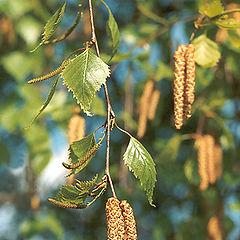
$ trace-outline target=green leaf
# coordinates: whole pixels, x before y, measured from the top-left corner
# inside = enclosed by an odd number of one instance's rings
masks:
[[[85,157],[96,145],[94,134],[92,134],[85,137],[78,141],[73,142],[70,146],[69,149],[69,158],[71,159],[71,163],[74,164],[75,164]],[[91,160],[95,155],[94,153],[93,155],[89,157],[87,161],[78,168],[74,169],[72,169],[70,174],[69,175],[69,176],[73,174],[77,173],[86,167]]]
[[[157,158],[159,162],[160,161],[174,161],[176,159],[179,148],[180,145],[182,140],[180,135],[175,135],[177,136],[172,137],[165,146],[164,149]]]
[[[117,52],[119,47],[120,41],[120,35],[119,31],[118,26],[112,14],[110,9],[106,3],[102,0],[101,1],[105,6],[106,7],[109,14],[109,18],[106,25],[107,30],[107,34],[108,34],[112,42],[112,55],[110,59],[109,58],[109,62]]]
[[[199,13],[207,16],[211,18],[224,12],[224,9],[222,5],[221,0],[210,0],[208,4],[204,3],[201,7],[200,5],[199,12]]]
[[[55,32],[59,25],[63,17],[63,16],[65,9],[66,4],[66,0],[64,0],[63,6],[59,8],[50,18],[47,22],[44,28],[43,36],[41,41],[37,47],[30,52],[32,52],[36,51],[39,47],[49,40]]]
[[[233,46],[237,48],[239,48],[240,46],[240,35],[239,30],[229,30],[228,33],[229,39]]]
[[[106,78],[110,76],[109,66],[106,64],[89,49],[87,49],[71,61],[66,67],[63,71],[64,82],[73,93],[84,112],[88,115],[91,116],[90,112],[89,112],[93,98],[95,97],[95,92],[99,90],[102,84],[106,83]]]
[[[38,113],[31,122],[27,128],[29,128],[33,123],[40,115],[48,105],[50,102],[54,94],[55,93],[59,78],[60,78],[60,74],[59,74],[53,83],[49,93],[46,100],[41,108]]]
[[[88,191],[82,191],[76,187],[72,185],[65,185],[61,187],[60,190],[55,198],[56,200],[66,204],[83,204],[85,200],[89,193]]]
[[[216,19],[215,23],[218,27],[223,29],[230,30],[236,29],[240,28],[240,22],[239,22],[232,18],[222,19],[221,18],[217,20]]]
[[[137,140],[135,138],[131,137],[126,151],[124,154],[123,158],[124,162],[134,174],[137,179],[138,177],[144,189],[148,198],[149,203],[153,206],[152,199],[153,192],[156,180],[156,173],[155,164],[151,156],[141,143]]]
[[[92,189],[95,184],[96,186],[96,180],[97,182],[98,175],[96,175],[92,180],[86,181],[80,181],[76,179],[77,183],[76,184],[77,188],[78,188],[82,191],[90,191],[91,187]]]
[[[211,67],[216,65],[219,60],[221,56],[218,45],[207,37],[205,34],[201,35],[197,38],[193,40],[192,44],[194,45],[195,49],[195,60],[200,66],[205,67]]]

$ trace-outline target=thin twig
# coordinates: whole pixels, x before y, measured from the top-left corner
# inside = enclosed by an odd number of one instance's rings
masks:
[[[106,100],[107,106],[107,117],[105,125],[106,125],[107,129],[107,140],[106,159],[106,163],[105,174],[108,178],[108,181],[114,198],[116,195],[112,181],[110,174],[109,166],[110,152],[110,130],[111,132],[110,126],[111,122],[111,118],[115,118],[115,115],[111,107],[108,91],[106,83],[104,83],[104,87]],[[89,6],[90,21],[91,27],[91,41],[94,43],[96,51],[97,56],[100,57],[100,54],[96,36],[95,31],[95,29],[93,15],[92,1],[90,0],[88,0]]]

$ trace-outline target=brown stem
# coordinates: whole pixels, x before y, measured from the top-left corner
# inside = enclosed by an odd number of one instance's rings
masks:
[[[110,174],[109,166],[110,152],[110,135],[111,127],[110,129],[111,119],[116,117],[111,107],[108,91],[108,89],[106,83],[104,83],[104,87],[106,100],[107,106],[107,117],[105,125],[107,128],[107,141],[106,158],[106,162],[105,175],[107,176],[108,180],[113,196],[114,197],[116,197],[116,195],[112,181]],[[89,6],[90,21],[91,27],[91,40],[95,46],[97,56],[100,57],[100,54],[96,36],[94,23],[93,12],[92,4],[92,0],[88,0]]]

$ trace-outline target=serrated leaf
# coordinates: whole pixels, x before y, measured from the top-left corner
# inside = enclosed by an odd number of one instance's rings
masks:
[[[239,30],[229,30],[228,33],[229,39],[233,46],[237,48],[240,47],[240,34]]]
[[[95,97],[95,93],[100,89],[102,84],[106,83],[106,78],[110,76],[109,66],[106,64],[89,49],[87,49],[71,61],[66,67],[63,71],[64,82],[73,93],[74,97],[76,97],[77,101],[80,105],[83,110],[87,115],[91,116],[91,113],[89,112],[93,98]]]
[[[66,204],[83,204],[85,200],[89,193],[88,191],[82,191],[76,187],[72,185],[65,185],[61,187],[60,190],[55,198],[56,200]]]
[[[69,149],[69,158],[71,159],[71,163],[74,164],[85,157],[96,145],[94,134],[92,134],[85,137],[78,141],[73,142],[70,146]],[[69,176],[73,174],[77,173],[86,167],[91,160],[95,155],[94,153],[92,156],[90,156],[86,162],[78,168],[74,169],[71,169],[71,174],[70,172]]]
[[[91,187],[92,189],[95,184],[96,186],[96,180],[97,182],[98,175],[96,175],[92,180],[86,181],[80,181],[76,179],[77,183],[76,184],[77,188],[78,188],[82,191],[90,191]]]
[[[221,56],[218,45],[207,37],[205,34],[201,35],[197,38],[193,40],[192,44],[194,45],[195,49],[195,60],[200,66],[205,67],[210,67],[215,66],[218,62]]]
[[[63,6],[59,8],[50,18],[47,22],[45,26],[44,25],[44,30],[41,42],[39,44],[36,48],[31,51],[32,52],[36,51],[37,49],[52,37],[59,25],[63,17],[63,16],[65,9],[66,4],[66,0],[64,0]]]
[[[236,29],[240,28],[240,22],[239,22],[236,20],[232,18],[222,19],[221,18],[217,20],[216,19],[215,23],[218,27],[223,29],[230,30]]]
[[[164,148],[164,149],[157,158],[159,162],[160,161],[174,161],[176,159],[180,144],[181,144],[181,136],[179,135],[175,135],[177,136],[172,137],[168,142]]]
[[[129,168],[134,173],[135,177],[139,179],[143,188],[145,191],[148,198],[149,203],[153,206],[152,199],[153,192],[156,180],[156,173],[155,164],[151,156],[141,143],[137,140],[135,138],[131,137],[126,151],[124,154],[123,158],[124,162]]]
[[[105,6],[107,9],[109,16],[108,20],[106,25],[107,33],[112,42],[112,55],[110,59],[109,58],[109,62],[117,52],[119,47],[120,41],[120,35],[119,31],[118,26],[112,14],[110,9],[106,3],[102,0],[101,1]]]
[[[199,11],[199,13],[207,16],[211,18],[224,12],[224,9],[222,5],[221,0],[213,0],[208,3],[204,3],[204,5],[200,6]]]
[[[55,93],[59,78],[60,78],[60,76],[59,74],[53,83],[49,93],[46,100],[42,106],[38,113],[31,122],[29,126],[26,128],[29,128],[33,123],[40,115],[48,105],[50,102],[54,94]]]

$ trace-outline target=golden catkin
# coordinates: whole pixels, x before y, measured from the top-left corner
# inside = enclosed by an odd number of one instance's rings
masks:
[[[211,217],[208,223],[208,234],[210,239],[213,240],[222,240],[223,238],[222,239],[222,235],[219,219],[217,216],[212,216],[214,217]]]
[[[214,150],[215,158],[215,162],[216,174],[216,178],[219,179],[221,177],[222,173],[222,149],[220,145],[215,145],[215,152]]]
[[[69,144],[71,144],[75,141],[82,139],[85,135],[85,119],[82,117],[76,114],[74,115],[73,115],[69,121],[68,126],[68,131],[67,136],[68,134],[68,140]]]
[[[149,107],[150,98],[152,94],[154,87],[154,82],[150,80],[146,82],[143,93],[140,99],[139,108],[139,114],[138,127],[137,136],[138,138],[142,138],[144,135],[146,131],[147,122]]]
[[[31,209],[35,210],[35,211],[39,209],[40,205],[40,200],[38,195],[36,194],[35,194],[31,197],[30,202]]]
[[[133,210],[130,205],[126,200],[122,200],[124,201],[121,201],[120,206],[123,212],[122,212],[123,214],[125,226],[126,239],[129,240],[137,240],[137,236],[136,223],[134,217]]]
[[[208,167],[208,173],[209,183],[213,184],[214,183],[216,182],[216,177],[215,160],[215,156],[214,152],[215,148],[215,142],[214,137],[208,134],[204,136],[204,140],[206,145],[207,163]]]
[[[152,94],[149,105],[148,118],[149,120],[153,120],[154,119],[158,104],[160,97],[160,91],[157,89],[155,89]]]
[[[122,212],[122,210],[120,207],[120,201],[116,198],[112,197],[108,199],[106,205],[106,210],[108,238],[106,239],[111,240],[120,240],[124,239],[125,234],[124,219]]]
[[[184,117],[185,119],[189,119],[191,116],[191,105],[193,104],[195,96],[194,97],[195,81],[195,75],[196,67],[194,57],[194,47],[192,44],[188,44],[187,47],[185,58],[186,58],[186,80],[185,84],[184,101]]]
[[[174,54],[175,63],[174,82],[174,115],[175,125],[176,129],[180,129],[182,127],[183,121],[183,117],[184,97],[185,77],[186,63],[185,54],[187,47],[184,45],[179,45],[177,49]]]
[[[201,189],[199,190],[203,190],[207,189],[208,185],[208,176],[207,167],[208,169],[207,163],[208,165],[207,156],[207,152],[206,147],[207,149],[206,142],[203,136],[197,136],[196,143],[198,150],[198,170],[200,177],[201,180],[199,188]]]

